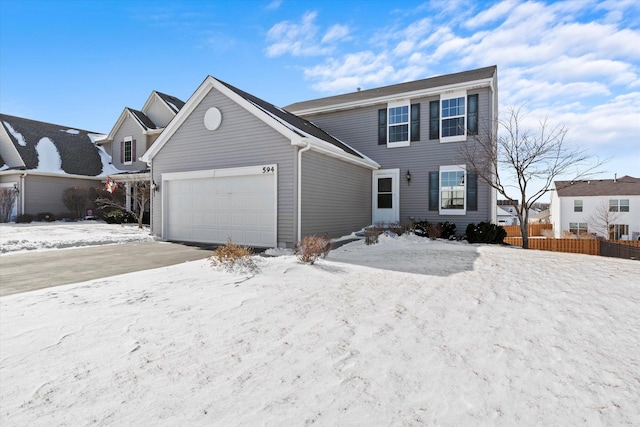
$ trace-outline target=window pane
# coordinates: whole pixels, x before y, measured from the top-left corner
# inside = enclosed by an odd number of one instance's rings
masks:
[[[392,195],[390,194],[378,194],[377,200],[378,204],[377,208],[380,209],[391,209],[392,207]]]
[[[582,212],[583,210],[583,201],[581,200],[574,200],[574,212]]]
[[[451,136],[464,135],[464,116],[459,118],[451,119],[447,119],[443,120],[442,129],[442,136],[444,137]]]
[[[620,202],[620,212],[629,212],[629,199],[621,199]]]
[[[609,200],[609,211],[612,212],[618,212],[618,200]]]
[[[446,99],[442,101],[442,118],[460,116],[465,114],[465,97],[459,97],[461,98]]]
[[[442,202],[441,209],[464,209],[464,191],[442,191]]]
[[[406,123],[405,125],[389,126],[389,142],[397,142],[408,141],[408,126]]]
[[[391,193],[392,191],[392,178],[379,178],[378,181],[378,193]]]
[[[389,124],[393,125],[394,124],[404,123],[408,123],[409,119],[409,109],[408,105],[399,107],[389,108]]]

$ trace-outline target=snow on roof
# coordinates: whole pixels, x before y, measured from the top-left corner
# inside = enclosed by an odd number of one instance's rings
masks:
[[[84,130],[12,116],[0,113],[0,122],[8,132],[10,138],[22,160],[25,170],[68,175],[102,176],[119,172],[111,163],[111,157],[100,147],[96,146],[95,141],[101,134]],[[13,165],[6,165],[8,169]]]

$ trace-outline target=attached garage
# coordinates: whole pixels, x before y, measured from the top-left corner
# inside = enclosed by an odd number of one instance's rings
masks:
[[[237,244],[259,247],[277,247],[277,165],[261,165],[259,166],[162,174],[164,221],[164,234],[167,240],[210,243],[223,243],[230,239]]]

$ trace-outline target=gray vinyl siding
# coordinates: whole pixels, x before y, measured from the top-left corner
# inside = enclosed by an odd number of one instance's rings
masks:
[[[69,211],[62,201],[64,190],[70,187],[82,186],[89,188],[97,188],[103,186],[101,180],[81,179],[63,177],[41,176],[32,174],[28,174],[25,178],[24,189],[23,189],[25,200],[25,213],[36,215],[39,213],[51,212],[59,218],[70,217]]]
[[[143,133],[142,129],[138,123],[134,119],[129,116],[124,119],[121,126],[115,134],[111,149],[112,161],[113,165],[120,170],[129,171],[142,171],[146,170],[147,166],[144,162],[134,161],[143,155],[147,148],[146,143],[146,137]],[[136,140],[136,146],[135,157],[131,165],[124,165],[121,161],[121,142],[124,141],[124,138],[129,136]]]
[[[296,151],[289,140],[234,102],[213,88],[211,91],[187,118],[153,159],[152,169],[153,179],[157,184],[162,182],[162,173],[218,169],[271,164],[277,164],[278,184],[278,220],[277,241],[291,245],[295,242],[295,225],[294,168]],[[154,194],[153,209],[153,233],[159,236],[162,232],[162,218],[161,190]],[[222,123],[216,131],[207,130],[203,124],[206,111],[213,106],[222,112]]]
[[[465,164],[459,151],[461,142],[441,143],[437,140],[429,140],[429,101],[439,100],[439,96],[411,99],[410,104],[420,103],[420,141],[412,142],[409,147],[389,148],[385,145],[378,145],[378,109],[387,107],[385,104],[305,117],[323,129],[379,163],[382,169],[400,169],[400,221],[423,220],[434,222],[450,221],[456,223],[459,232],[463,232],[469,222],[475,222],[491,220],[491,190],[488,185],[478,180],[478,211],[467,211],[466,215],[441,215],[436,211],[429,211],[428,206],[429,191],[428,180],[430,171],[438,171],[440,166]],[[489,89],[468,90],[468,95],[479,93],[479,130],[481,134],[491,123],[492,100]],[[411,171],[412,179],[410,184],[406,181],[407,170]]]
[[[155,98],[154,102],[150,105],[148,109],[144,112],[151,120],[156,126],[161,128],[165,127],[171,120],[175,115],[163,102]]]
[[[336,237],[347,235],[364,227],[371,223],[371,170],[311,151],[302,153],[302,236],[315,234]]]

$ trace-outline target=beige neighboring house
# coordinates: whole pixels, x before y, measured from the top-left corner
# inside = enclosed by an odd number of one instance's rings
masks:
[[[165,128],[184,105],[183,101],[175,97],[157,91],[153,91],[143,106],[141,110],[125,107],[109,134],[97,139],[96,143],[105,149],[112,159],[113,165],[121,172],[110,176],[116,181],[126,187],[126,209],[132,209],[132,200],[130,188],[130,184],[135,181],[150,181],[150,176],[148,164],[140,160],[140,156],[148,150]]]
[[[15,203],[8,219],[13,222],[18,215],[25,214],[37,215],[41,213],[52,213],[58,218],[70,217],[70,213],[62,200],[63,191],[67,188],[77,186],[100,187],[107,175],[118,173],[118,169],[111,164],[111,158],[102,147],[97,146],[95,141],[104,135],[72,127],[42,122],[0,113],[0,187],[14,189]]]
[[[550,211],[555,237],[561,237],[563,232],[569,232],[577,235],[593,233],[616,240],[640,240],[640,178],[624,176],[618,179],[570,181],[556,181],[551,201]],[[602,224],[593,224],[594,217],[598,209],[602,209],[603,205],[608,208],[610,219],[609,236],[603,236],[601,230]]]

